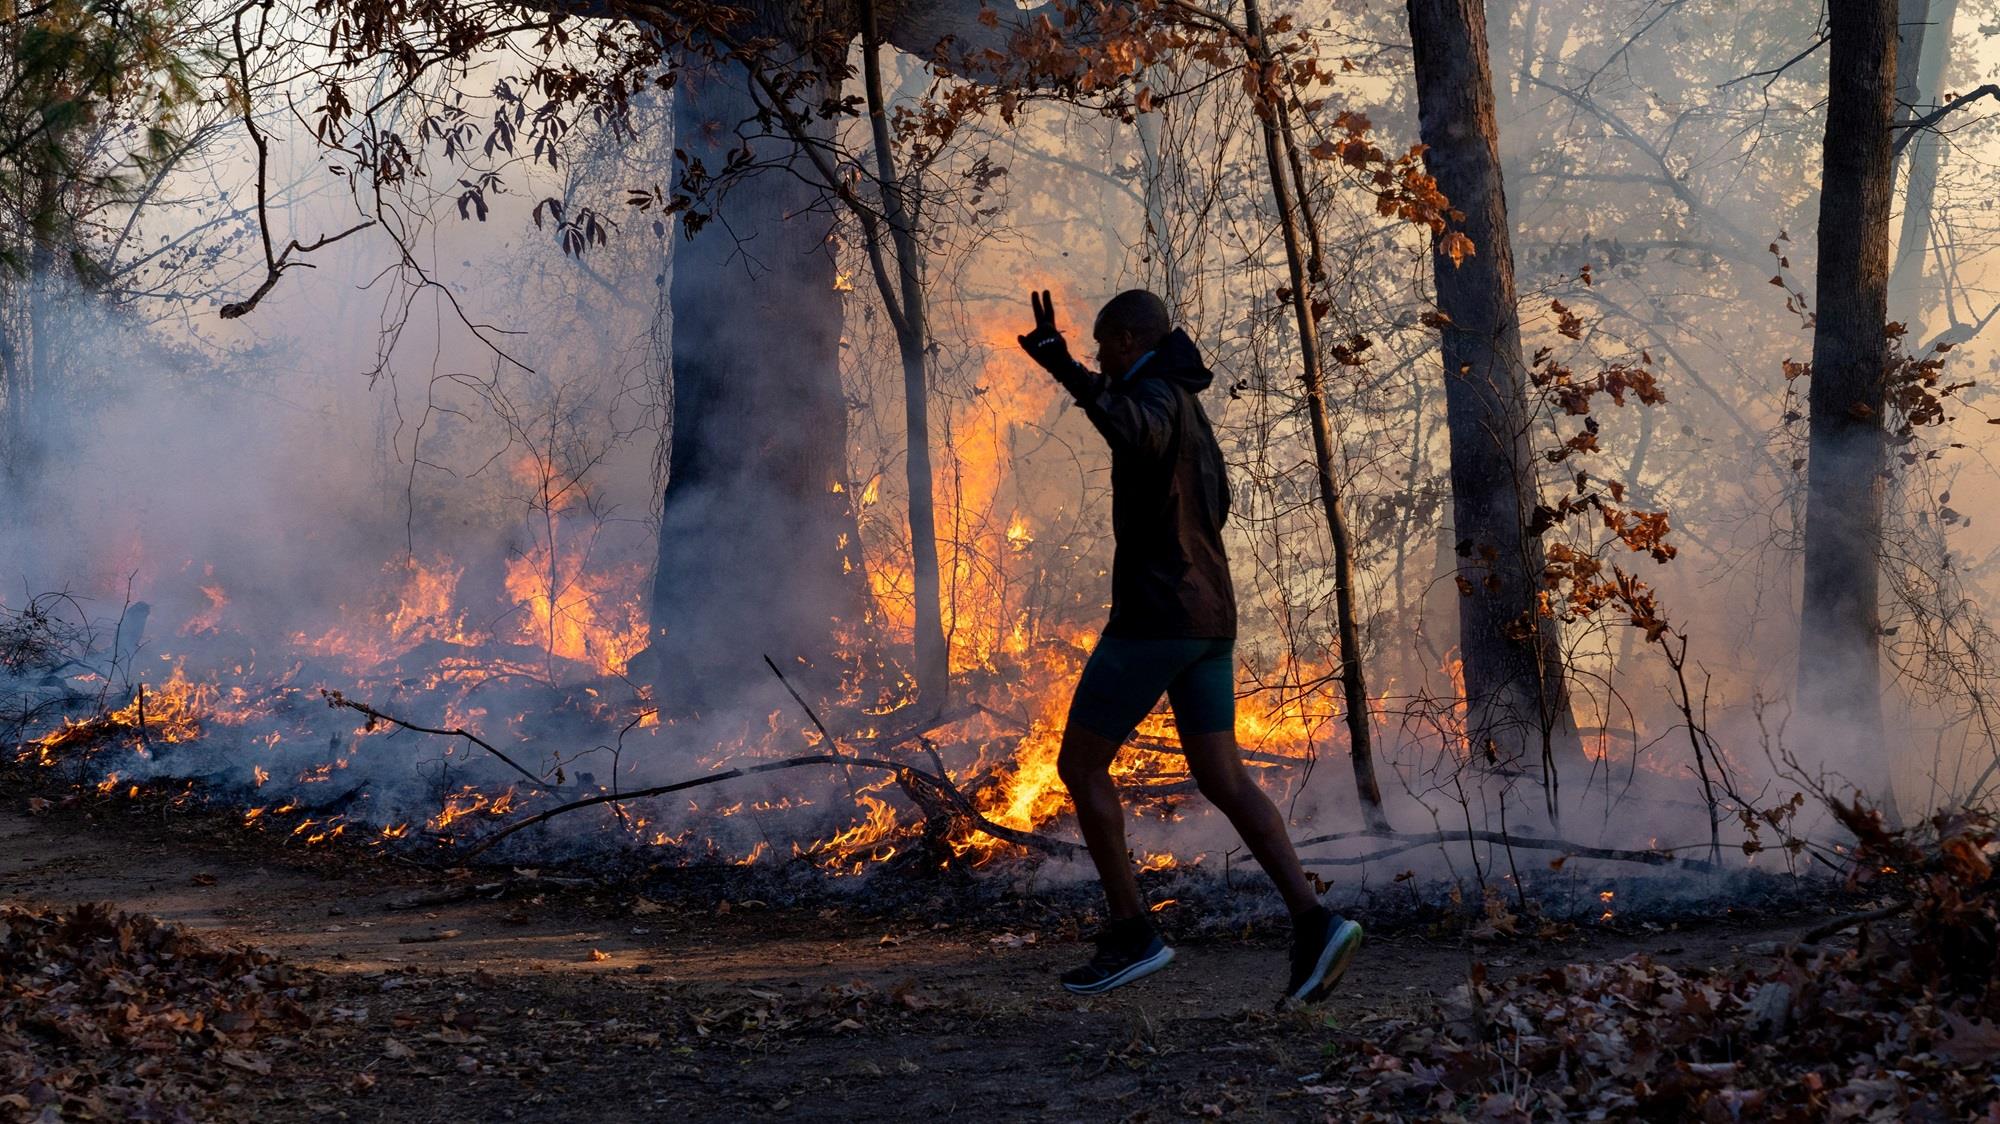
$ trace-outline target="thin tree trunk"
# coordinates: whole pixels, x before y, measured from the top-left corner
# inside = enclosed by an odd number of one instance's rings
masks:
[[[1316,321],[1313,313],[1307,261],[1295,208],[1304,208],[1303,184],[1289,182],[1295,165],[1285,159],[1280,138],[1279,90],[1262,90],[1256,107],[1262,129],[1268,169],[1286,249],[1292,301],[1301,348],[1302,380],[1306,392],[1320,495],[1334,549],[1335,604],[1345,708],[1357,794],[1367,823],[1375,830],[1389,830],[1374,764],[1363,652],[1356,618],[1352,546],[1334,461]],[[1245,19],[1250,41],[1261,46],[1264,40],[1257,0],[1245,0]]]
[[[1185,285],[1180,264],[1180,255],[1173,241],[1169,218],[1170,188],[1178,179],[1174,155],[1163,150],[1163,132],[1169,107],[1161,105],[1148,112],[1137,114],[1135,125],[1141,148],[1143,189],[1146,223],[1145,251],[1155,268],[1165,303],[1178,314],[1184,311]],[[1148,76],[1163,74],[1156,67]]]
[[[895,167],[880,68],[880,37],[873,0],[861,0],[865,91],[884,211],[895,247],[900,293],[888,290],[874,225],[864,227],[882,296],[894,326],[903,368],[907,443],[906,466],[915,604],[914,637],[918,693],[925,706],[940,711],[947,705],[950,687],[948,645],[942,617],[941,585],[935,521],[934,482],[928,425],[927,358],[930,348],[921,251],[916,235],[914,209]]]
[[[1516,121],[1516,95],[1513,75],[1521,64],[1517,57],[1512,17],[1517,6],[1516,0],[1494,0],[1488,6],[1487,42],[1490,62],[1498,79],[1494,83],[1496,133],[1503,132]]]
[[[43,169],[33,180],[28,229],[30,242],[24,296],[21,322],[25,328],[17,342],[18,371],[14,389],[19,399],[9,398],[16,422],[11,452],[18,488],[14,500],[24,511],[38,504],[45,488],[48,450],[57,442],[56,428],[60,421],[61,371],[64,358],[59,340],[63,301],[72,280],[58,264],[62,255],[57,232],[64,181],[53,167]]]
[[[1882,717],[1879,665],[1879,559],[1887,447],[1883,421],[1888,285],[1888,230],[1893,191],[1892,123],[1895,115],[1897,0],[1830,0],[1830,72],[1819,229],[1818,291],[1809,404],[1810,431],[1799,671],[1801,716],[1834,768],[1871,787],[1881,779]]]
[[[1907,324],[1912,339],[1923,340],[1922,322],[1928,303],[1924,264],[1930,244],[1930,231],[1942,152],[1942,140],[1934,131],[1926,130],[1909,143],[1902,218],[1889,284],[1889,318]],[[1935,106],[1941,96],[1943,71],[1947,65],[1958,0],[1903,0],[1899,19],[1901,40],[1897,57],[1899,123]]]
[[[1456,228],[1474,243],[1475,253],[1456,264],[1440,247],[1434,258],[1448,422],[1460,607],[1460,637],[1470,746],[1475,756],[1503,766],[1526,761],[1532,749],[1541,757],[1550,814],[1556,814],[1557,764],[1583,761],[1571,713],[1565,665],[1554,621],[1540,611],[1537,595],[1544,566],[1543,544],[1525,531],[1536,497],[1535,462],[1528,438],[1531,419],[1519,328],[1511,244],[1500,164],[1483,0],[1407,0],[1426,166],[1463,220]]]

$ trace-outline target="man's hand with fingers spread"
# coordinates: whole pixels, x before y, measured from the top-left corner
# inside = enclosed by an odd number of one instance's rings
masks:
[[[1031,291],[1030,297],[1035,323],[1033,330],[1016,338],[1025,352],[1081,401],[1093,396],[1098,388],[1098,377],[1075,360],[1070,353],[1065,338],[1056,325],[1051,292],[1045,289],[1038,293]]]

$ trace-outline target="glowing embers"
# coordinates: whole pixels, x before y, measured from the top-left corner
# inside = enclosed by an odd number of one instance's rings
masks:
[[[496,794],[487,792],[470,785],[466,785],[446,797],[443,808],[425,825],[430,832],[442,835],[449,834],[453,825],[474,817],[505,818],[515,809],[516,791],[515,786],[510,785]]]

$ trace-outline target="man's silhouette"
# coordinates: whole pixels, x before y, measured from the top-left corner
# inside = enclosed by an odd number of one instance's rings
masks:
[[[1126,849],[1122,805],[1108,772],[1120,746],[1164,693],[1170,701],[1190,772],[1202,793],[1225,814],[1283,896],[1295,922],[1288,996],[1317,1000],[1336,984],[1362,940],[1360,925],[1333,915],[1319,900],[1303,871],[1277,808],[1245,771],[1235,738],[1234,647],[1236,608],[1222,536],[1230,499],[1220,448],[1196,395],[1213,381],[1190,337],[1173,325],[1163,300],[1148,291],[1131,290],[1114,297],[1098,314],[1094,329],[1101,374],[1073,360],[1056,322],[1050,293],[1031,294],[1036,328],[1019,339],[1022,347],[1075,397],[1111,449],[1115,551],[1110,616],[1075,689],[1057,764],[1107,896],[1110,917],[1091,962],[1064,975],[1064,987],[1082,995],[1108,991],[1164,967],[1174,957],[1151,923]]]

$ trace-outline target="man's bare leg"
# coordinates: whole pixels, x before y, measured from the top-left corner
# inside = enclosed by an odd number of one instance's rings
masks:
[[[1097,869],[1107,900],[1110,917],[1114,922],[1143,916],[1145,911],[1126,846],[1122,803],[1108,772],[1121,743],[1073,725],[1066,728],[1058,758],[1058,774],[1068,790],[1076,811],[1079,827]]]
[[[1320,899],[1307,878],[1276,806],[1245,770],[1233,730],[1182,736],[1182,742],[1189,768],[1202,794],[1223,812],[1277,888],[1294,917],[1320,908]]]

